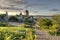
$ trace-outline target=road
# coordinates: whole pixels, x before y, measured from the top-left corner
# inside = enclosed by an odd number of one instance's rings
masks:
[[[23,23],[13,22],[9,22],[10,25],[18,26],[18,27]]]

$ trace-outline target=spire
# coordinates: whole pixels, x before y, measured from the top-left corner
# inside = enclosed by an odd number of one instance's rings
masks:
[[[27,10],[25,10],[24,14],[27,16],[29,16],[29,11]]]
[[[19,14],[22,15],[22,13]]]
[[[8,12],[6,10],[6,15],[8,15]]]

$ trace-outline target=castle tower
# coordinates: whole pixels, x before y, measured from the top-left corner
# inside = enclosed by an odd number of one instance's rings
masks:
[[[19,14],[22,15],[22,13]]]
[[[22,13],[20,13],[20,19],[24,18],[23,17]]]
[[[8,16],[8,12],[6,12],[6,16]]]
[[[29,16],[29,11],[27,10],[25,10],[24,13],[25,16]]]
[[[8,19],[8,13],[7,11],[4,17],[4,19],[7,23]]]

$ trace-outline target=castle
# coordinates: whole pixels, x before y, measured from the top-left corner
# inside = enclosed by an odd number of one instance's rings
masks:
[[[18,22],[26,22],[26,21],[33,22],[34,18],[33,18],[34,17],[29,15],[29,11],[27,10],[24,11],[24,15],[21,13],[19,15],[15,15],[16,18],[18,19]],[[5,14],[4,13],[2,17],[0,17],[0,22],[2,21],[2,22],[17,22],[15,20],[13,20],[14,18],[11,19],[10,21],[9,18],[11,18],[11,16],[8,15],[8,12],[5,13]],[[3,21],[2,20],[3,20]]]

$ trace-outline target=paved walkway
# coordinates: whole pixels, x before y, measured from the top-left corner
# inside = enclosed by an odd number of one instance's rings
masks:
[[[49,40],[49,35],[46,31],[42,31],[37,28],[37,25],[35,25],[36,29],[35,27],[36,39],[37,40]]]
[[[35,30],[36,36],[36,40],[60,40],[60,36],[53,36],[49,35],[47,31],[42,31],[38,29],[40,28],[37,28],[36,24],[35,26]]]
[[[47,32],[41,31],[40,31],[36,29],[35,32],[36,30],[36,40],[49,40],[49,34]]]

